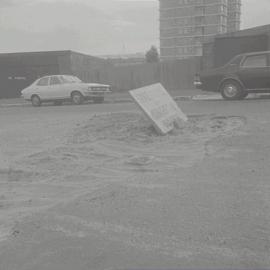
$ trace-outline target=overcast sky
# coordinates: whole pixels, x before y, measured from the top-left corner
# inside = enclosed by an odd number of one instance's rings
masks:
[[[47,50],[55,50],[70,49],[95,55],[106,54],[120,54],[127,53],[144,52],[152,45],[159,46],[158,21],[158,1],[152,0],[124,0],[120,1],[108,0],[0,0],[0,33],[1,37],[0,48],[0,52],[28,51]],[[242,29],[265,24],[270,24],[270,0],[242,0]]]

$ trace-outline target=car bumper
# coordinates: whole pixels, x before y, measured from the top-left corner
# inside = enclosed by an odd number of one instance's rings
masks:
[[[196,89],[204,90],[203,89],[203,85],[200,81],[196,81],[193,83]]]
[[[28,100],[26,101],[30,100],[30,97],[29,97],[25,95],[21,95],[20,98],[24,100]]]
[[[107,94],[109,94],[112,92],[109,90],[107,91],[85,91],[84,94],[85,96],[90,97],[98,97],[103,96]]]

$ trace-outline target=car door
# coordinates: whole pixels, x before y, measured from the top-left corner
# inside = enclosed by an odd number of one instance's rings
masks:
[[[36,94],[43,100],[49,99],[48,98],[48,93],[49,81],[49,77],[44,77],[37,81],[37,83],[32,88],[32,94]]]
[[[70,95],[73,90],[75,90],[74,87],[74,85],[65,80],[65,76],[63,75],[59,75],[58,78],[61,82],[60,93],[61,91],[61,96],[65,99],[71,98],[70,97]]]
[[[239,74],[238,74],[240,79],[244,85],[247,89],[257,90],[264,89],[269,89],[270,87],[270,73],[268,56],[265,52],[265,54],[247,55],[243,60],[240,65]]]
[[[52,99],[63,99],[64,97],[62,92],[62,88],[63,86],[58,76],[51,76],[50,78],[48,90],[48,93],[47,93],[51,100]]]

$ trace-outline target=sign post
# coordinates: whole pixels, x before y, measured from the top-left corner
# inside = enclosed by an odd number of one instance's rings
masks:
[[[143,111],[153,124],[155,128],[159,134],[164,135],[173,130],[175,126],[180,126],[182,121],[186,122],[188,120],[187,116],[183,113],[176,103],[160,83],[159,83],[129,91],[131,96],[137,104]]]

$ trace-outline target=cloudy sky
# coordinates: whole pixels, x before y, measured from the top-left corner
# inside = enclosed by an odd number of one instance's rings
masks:
[[[0,48],[0,52],[28,51],[47,50],[55,50],[70,49],[95,55],[117,54],[141,52],[145,51],[152,45],[159,46],[158,37],[158,1],[153,0],[52,0],[0,0],[0,31],[1,37]],[[242,0],[243,5],[242,10],[242,28],[246,28],[266,24],[270,24],[270,0]]]

